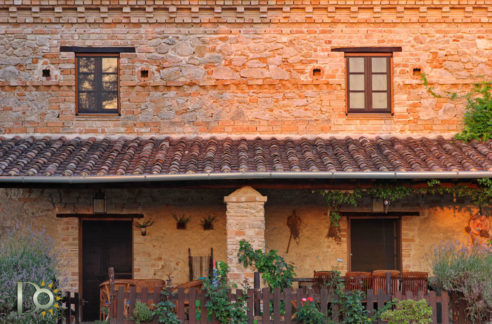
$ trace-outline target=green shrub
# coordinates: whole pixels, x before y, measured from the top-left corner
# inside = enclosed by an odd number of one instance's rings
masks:
[[[158,323],[173,324],[181,324],[176,314],[175,310],[176,306],[169,298],[171,294],[167,290],[163,290],[162,293],[165,297],[165,301],[160,301],[155,307],[154,313],[158,318]]]
[[[325,316],[318,308],[312,297],[302,299],[302,304],[299,308],[295,315],[295,318],[298,323],[307,324],[325,324],[327,320],[326,320]]]
[[[154,312],[149,308],[147,304],[141,302],[137,302],[133,311],[133,313],[132,320],[133,320],[138,324],[150,322],[152,321],[154,316]]]
[[[396,306],[394,310],[389,309],[385,311],[381,314],[381,319],[388,321],[388,324],[421,324],[432,323],[432,309],[427,303],[425,299],[422,299],[418,301],[412,300],[407,300],[399,301],[395,299],[392,301],[395,302]]]
[[[256,268],[270,288],[280,288],[282,289],[291,287],[293,279],[295,275],[293,265],[286,263],[284,258],[278,255],[276,250],[271,250],[267,253],[266,253],[259,249],[254,251],[249,242],[242,240],[240,242],[240,247],[238,253],[238,261],[246,267],[252,265]]]
[[[435,248],[433,258],[433,270],[435,277],[434,283],[435,288],[444,290],[461,297],[467,303],[467,314],[470,320],[474,322],[481,322],[489,312],[492,312],[492,247],[475,245],[467,247],[458,245],[457,243],[448,243]]]
[[[220,324],[245,324],[248,322],[247,311],[247,295],[244,291],[241,298],[238,296],[234,302],[229,302],[229,291],[231,287],[227,283],[228,265],[224,262],[218,262],[216,272],[213,276],[204,281],[204,289],[207,299],[208,299],[206,303],[208,314],[208,319],[211,320],[213,314]]]
[[[41,286],[44,282],[46,286],[51,284],[51,291],[55,290],[59,284],[57,280],[58,273],[57,268],[60,258],[56,252],[54,242],[43,231],[35,231],[31,227],[23,228],[17,226],[0,236],[0,323],[19,324],[48,324],[55,323],[60,314],[58,308],[53,307],[54,313],[46,312],[44,317],[40,311],[34,312],[35,307],[32,300],[35,288],[28,284],[24,284],[23,295],[23,314],[17,314],[17,282],[31,282]],[[47,294],[40,294],[38,300],[40,304],[45,305],[49,298]]]

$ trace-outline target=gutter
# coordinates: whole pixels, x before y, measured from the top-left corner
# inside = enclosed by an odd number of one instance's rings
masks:
[[[288,179],[292,180],[297,179],[303,179],[308,180],[315,179],[338,180],[348,179],[365,180],[372,180],[383,179],[387,180],[446,179],[467,179],[492,178],[492,171],[453,171],[433,172],[428,172],[255,172],[213,173],[185,174],[159,174],[112,176],[0,176],[0,184],[89,184],[106,183],[151,182],[186,181],[229,180],[235,180]]]

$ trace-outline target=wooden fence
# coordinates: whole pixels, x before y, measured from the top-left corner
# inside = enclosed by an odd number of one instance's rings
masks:
[[[70,292],[66,292],[61,302],[63,317],[58,320],[58,324],[80,324],[80,302],[79,293],[74,293],[73,296]]]
[[[303,289],[296,290],[288,289],[281,291],[275,288],[272,293],[267,287],[263,289],[251,289],[247,291],[247,306],[248,323],[269,324],[282,324],[295,323],[294,316],[297,306],[302,304],[302,298],[313,297],[316,303],[319,303],[321,311],[336,322],[343,323],[343,318],[340,313],[336,300],[336,296],[332,295],[324,288],[317,294],[311,290]],[[378,295],[374,294],[372,290],[368,290],[367,296],[364,304],[370,316],[374,315],[375,311],[382,308],[385,304],[393,298],[397,298],[401,300],[410,299],[420,299],[425,298],[433,311],[432,318],[434,323],[450,324],[448,316],[450,304],[448,294],[444,291],[441,296],[433,292],[426,294],[421,293],[415,296],[409,290],[405,296],[399,292],[393,295],[380,291]],[[116,291],[111,307],[111,324],[129,324],[134,322],[130,320],[135,304],[139,301],[151,305],[161,301],[164,297],[158,288],[150,292],[144,287],[141,292],[137,292],[135,286],[126,292],[122,286]],[[207,314],[205,294],[201,291],[194,289],[187,290],[179,289],[169,297],[176,306],[176,314],[183,324],[193,324],[218,323],[214,318],[208,319]],[[229,291],[230,301],[236,300],[237,296],[235,292]],[[153,323],[158,323],[155,318]],[[381,320],[376,323],[383,323]]]

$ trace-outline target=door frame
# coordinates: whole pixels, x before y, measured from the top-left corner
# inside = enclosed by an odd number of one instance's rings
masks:
[[[351,264],[352,263],[351,258],[351,222],[352,220],[371,219],[388,219],[396,220],[397,224],[396,227],[397,245],[396,249],[397,255],[397,264],[398,270],[402,271],[403,260],[402,249],[402,215],[396,213],[392,215],[392,213],[385,214],[375,213],[371,215],[371,213],[362,213],[362,211],[359,215],[352,213],[349,215],[347,215],[347,271],[350,272],[352,271]]]
[[[89,222],[98,221],[125,221],[131,223],[131,253],[132,267],[131,276],[133,280],[134,274],[135,265],[134,258],[134,240],[133,221],[133,217],[125,217],[125,215],[121,215],[120,217],[85,217],[83,216],[79,217],[79,279],[79,294],[83,300],[84,296],[83,291],[83,238],[83,223],[89,221]],[[82,314],[84,305],[80,305],[82,306],[81,314]]]

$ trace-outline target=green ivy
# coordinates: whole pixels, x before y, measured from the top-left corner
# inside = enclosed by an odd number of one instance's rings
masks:
[[[176,314],[176,305],[170,300],[171,294],[168,290],[164,289],[161,294],[164,296],[164,300],[159,302],[157,305],[154,305],[155,309],[154,310],[154,314],[157,318],[159,323],[174,324],[179,324],[181,323]]]

